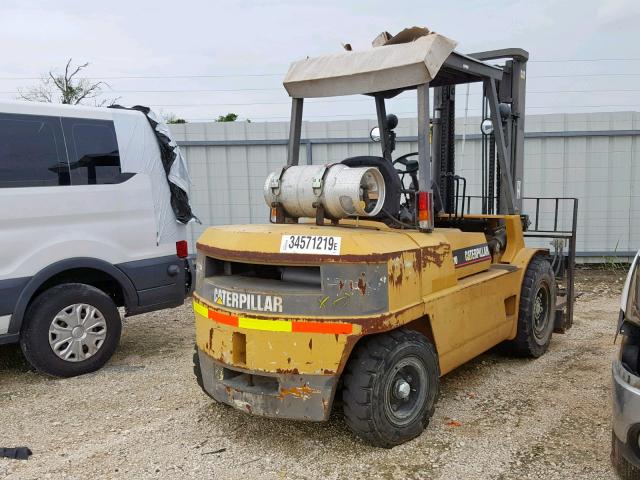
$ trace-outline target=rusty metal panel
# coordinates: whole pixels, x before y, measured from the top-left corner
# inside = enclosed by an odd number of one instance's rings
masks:
[[[272,313],[291,315],[338,317],[366,315],[384,312],[388,306],[387,275],[387,263],[368,265],[345,264],[337,265],[327,264],[320,267],[320,283],[317,287],[272,279],[222,275],[206,278],[200,284],[198,294],[210,303],[223,305],[233,310],[247,312],[264,311],[265,304],[277,303],[277,310],[269,309]],[[231,307],[226,299],[231,293],[242,296],[241,301],[236,301],[237,306]]]

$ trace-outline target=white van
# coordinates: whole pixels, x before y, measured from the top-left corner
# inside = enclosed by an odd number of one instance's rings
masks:
[[[127,316],[181,305],[190,292],[191,272],[187,251],[185,224],[193,218],[187,199],[188,179],[185,162],[164,124],[158,122],[148,109],[97,108],[24,102],[0,102],[0,344],[19,342],[27,359],[36,369],[52,375],[66,377],[94,371],[106,363],[117,347],[121,330],[121,320],[118,307],[123,307]]]

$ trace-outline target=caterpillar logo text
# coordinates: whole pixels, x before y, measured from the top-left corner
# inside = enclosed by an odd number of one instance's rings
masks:
[[[453,251],[453,257],[455,268],[457,268],[468,265],[491,259],[491,255],[489,249],[488,244],[482,244]]]
[[[246,293],[231,292],[220,288],[214,288],[213,299],[215,304],[235,309],[268,312],[281,313],[283,300],[281,296],[275,296]]]

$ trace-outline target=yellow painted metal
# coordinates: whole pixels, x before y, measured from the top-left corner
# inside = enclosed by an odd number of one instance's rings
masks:
[[[315,374],[334,374],[338,371],[348,340],[348,335],[278,332],[233,327],[215,322],[196,312],[196,343],[198,348],[220,362],[256,372]],[[245,346],[245,362],[241,363],[234,361],[233,338],[234,333],[244,334]]]
[[[278,332],[292,332],[292,324],[290,321],[282,320],[272,320],[256,319],[244,317],[238,317],[238,324],[239,328]]]
[[[218,249],[235,252],[240,251],[253,261],[257,263],[266,263],[276,261],[283,264],[307,264],[309,259],[302,255],[297,255],[294,259],[280,254],[281,235],[287,234],[334,236],[341,236],[341,257],[356,257],[351,262],[358,263],[357,258],[366,255],[376,254],[380,255],[414,249],[418,247],[411,237],[396,229],[392,229],[379,222],[363,221],[356,226],[347,224],[338,226],[307,224],[236,225],[211,227],[204,232],[198,240],[198,245],[204,245],[213,246]],[[252,254],[272,254],[274,258],[260,260],[252,256]]]
[[[194,301],[193,303],[192,301],[194,312],[206,318],[208,315],[208,308],[199,303]]]
[[[247,328],[258,324],[241,321],[238,327],[216,324],[196,310],[196,335],[198,347],[221,362],[250,370],[269,372],[290,372],[333,375],[341,373],[353,347],[362,336],[397,328],[409,323],[429,335],[434,343],[439,357],[441,373],[444,374],[516,334],[519,299],[524,272],[532,257],[541,250],[525,247],[520,216],[485,215],[476,217],[505,225],[507,238],[506,249],[494,255],[492,259],[455,269],[453,254],[455,250],[486,243],[485,234],[454,229],[437,229],[431,233],[394,229],[377,222],[341,222],[339,226],[307,224],[281,224],[214,227],[207,229],[198,240],[198,250],[204,254],[227,260],[280,265],[319,265],[326,262],[349,263],[387,263],[388,281],[388,311],[378,316],[335,319],[354,323],[353,335],[334,335],[290,332],[276,322],[283,316],[264,316],[278,331],[255,330]],[[282,234],[341,236],[341,251],[339,256],[314,259],[312,255],[280,254],[280,243]],[[232,349],[234,332],[246,335],[246,359],[243,365],[234,360]],[[219,304],[209,307],[224,310]],[[301,320],[314,320],[313,316]]]
[[[439,356],[441,373],[444,374],[510,337],[513,325],[517,322],[517,315],[507,315],[505,311],[505,301],[511,297],[518,297],[520,289],[521,271],[509,273],[503,270],[489,270],[461,280],[456,287],[439,291],[428,298],[425,303],[425,314],[430,322]]]

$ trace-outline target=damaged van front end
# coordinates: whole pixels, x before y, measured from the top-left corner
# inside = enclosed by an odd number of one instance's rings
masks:
[[[613,386],[613,404],[612,461],[620,476],[625,479],[640,478],[640,280],[639,253],[636,257],[629,271],[623,291],[618,326],[618,332],[623,336],[618,356],[613,362],[612,372]]]

